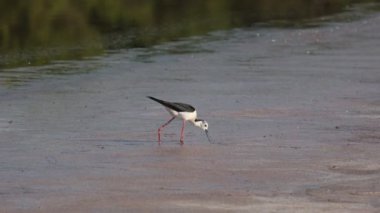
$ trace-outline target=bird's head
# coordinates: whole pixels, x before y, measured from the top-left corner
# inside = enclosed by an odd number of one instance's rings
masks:
[[[200,128],[205,131],[208,131],[208,124],[205,120],[199,119],[195,119],[194,124],[196,126]]]
[[[210,142],[211,142],[210,138],[208,134],[208,129],[209,125],[208,125],[207,121],[200,119],[195,119],[194,124],[196,126],[200,128],[205,132],[207,137]]]

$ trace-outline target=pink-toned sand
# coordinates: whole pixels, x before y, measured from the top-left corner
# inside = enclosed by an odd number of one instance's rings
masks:
[[[14,70],[21,73],[27,69],[43,70],[50,69],[89,69],[93,72],[77,75],[45,78],[29,82],[21,87],[1,88],[0,115],[0,213],[29,212],[217,212],[380,212],[380,14],[374,14],[352,22],[326,24],[320,27],[307,29],[247,29],[213,33],[207,36],[156,46],[152,51],[138,50],[111,54],[100,58],[77,62],[59,62],[45,67],[21,68]],[[146,94],[164,99],[191,103],[197,107],[199,115],[209,122],[213,144],[209,144],[205,136],[196,128],[187,125],[184,147],[179,144],[180,122],[176,121],[165,130],[161,147],[156,144],[156,128],[170,117],[159,105],[146,98]],[[195,53],[172,55],[166,53],[176,49],[188,48]]]

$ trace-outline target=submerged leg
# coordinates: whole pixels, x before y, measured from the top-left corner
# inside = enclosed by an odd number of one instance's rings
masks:
[[[184,143],[184,134],[183,136],[185,125],[185,120],[183,120],[182,129],[181,130],[181,134],[180,141],[183,146]]]
[[[160,135],[161,129],[162,129],[166,126],[173,120],[175,119],[174,115],[173,117],[159,128],[158,129],[158,143],[160,144],[161,143],[160,139]]]

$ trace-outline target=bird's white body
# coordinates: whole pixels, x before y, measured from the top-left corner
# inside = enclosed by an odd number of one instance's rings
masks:
[[[165,107],[165,108],[171,115],[175,117],[180,118],[183,120],[192,122],[193,123],[197,117],[197,113],[195,109],[193,112],[178,112],[169,108]]]

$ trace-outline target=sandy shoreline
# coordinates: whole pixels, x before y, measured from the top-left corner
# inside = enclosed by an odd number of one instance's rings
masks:
[[[67,66],[82,69],[90,67],[96,71],[77,75],[42,79],[14,89],[1,89],[6,96],[0,103],[0,212],[232,212],[377,212],[380,207],[380,161],[379,157],[380,73],[380,38],[379,13],[350,23],[333,23],[323,27],[307,29],[237,29],[159,46],[151,50],[137,50],[117,53],[101,58],[80,62],[68,62]],[[162,108],[144,97],[150,95],[170,100],[189,102],[199,108],[198,113],[210,122],[210,132],[216,143],[208,144],[204,135],[196,129],[190,127],[186,130],[185,145],[181,147],[178,140],[179,122],[175,122],[165,130],[162,147],[156,146],[155,130],[168,116]],[[165,54],[175,48],[188,48],[196,51],[185,54]]]

